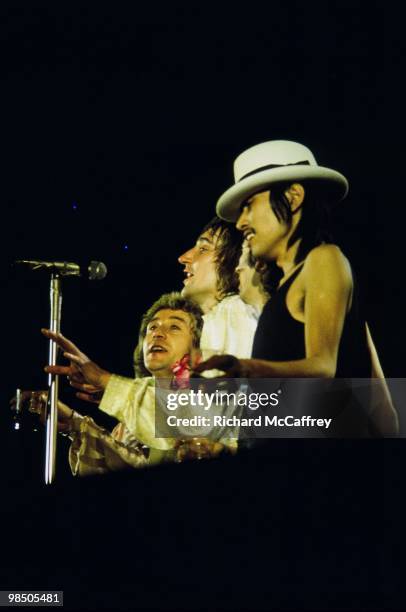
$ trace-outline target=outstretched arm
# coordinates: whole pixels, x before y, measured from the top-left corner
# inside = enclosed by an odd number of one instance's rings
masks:
[[[45,367],[45,371],[48,373],[67,376],[71,385],[81,391],[76,395],[80,398],[89,401],[98,401],[94,396],[103,392],[110,378],[111,374],[93,362],[72,342],[66,338],[60,333],[53,332],[48,329],[41,329],[42,333],[48,338],[54,341],[63,352],[64,356],[71,362],[68,366],[62,366],[58,365]]]

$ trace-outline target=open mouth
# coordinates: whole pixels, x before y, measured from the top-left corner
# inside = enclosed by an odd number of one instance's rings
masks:
[[[244,233],[244,239],[248,244],[254,236],[255,232],[251,229],[250,230],[246,230]]]
[[[183,282],[185,283],[191,279],[194,275],[194,274],[190,272],[185,270],[185,278]]]
[[[148,352],[151,353],[161,353],[168,352],[166,348],[161,345],[155,344],[150,347]]]

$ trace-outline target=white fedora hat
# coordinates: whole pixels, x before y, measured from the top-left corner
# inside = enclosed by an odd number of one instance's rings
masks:
[[[326,202],[333,203],[340,201],[348,194],[348,181],[343,175],[334,170],[319,166],[310,150],[303,145],[291,141],[275,140],[256,145],[248,149],[238,156],[234,163],[234,170],[235,184],[224,193],[217,202],[216,211],[218,216],[227,221],[235,222],[239,218],[241,204],[252,195],[267,188],[274,183],[289,181],[297,182],[304,181],[311,181],[322,189]]]

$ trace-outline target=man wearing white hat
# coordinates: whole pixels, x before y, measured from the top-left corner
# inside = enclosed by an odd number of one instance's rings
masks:
[[[234,163],[235,184],[222,195],[217,204],[217,214],[226,221],[234,222],[249,244],[252,255],[278,267],[281,277],[261,315],[254,340],[252,359],[236,359],[229,356],[215,356],[197,367],[199,371],[212,368],[222,369],[229,376],[239,377],[316,378],[379,378],[383,381],[375,397],[370,420],[378,435],[394,435],[397,431],[397,416],[392,404],[375,348],[359,303],[358,292],[349,262],[337,245],[331,243],[323,232],[323,214],[333,204],[346,197],[348,190],[348,183],[345,177],[337,171],[318,165],[311,151],[303,145],[288,141],[270,141],[252,147],[238,156]]]

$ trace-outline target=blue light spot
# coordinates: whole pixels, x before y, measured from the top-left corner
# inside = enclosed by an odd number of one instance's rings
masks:
[[[72,208],[73,210],[77,210],[78,206],[76,202],[73,202],[72,204]]]
[[[128,246],[126,243],[123,248],[124,248],[125,252],[126,251],[128,250]]]

